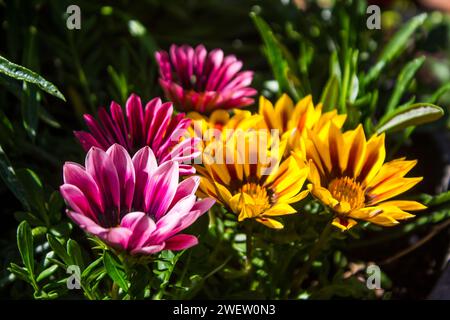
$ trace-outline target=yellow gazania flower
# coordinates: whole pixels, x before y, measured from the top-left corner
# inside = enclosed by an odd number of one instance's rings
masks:
[[[228,110],[223,110],[219,109],[214,111],[213,111],[209,117],[202,115],[197,112],[191,112],[187,114],[187,117],[193,120],[189,129],[191,136],[200,138],[204,142],[200,145],[203,147],[216,139],[218,134],[220,139],[226,139],[230,132],[239,129],[246,130],[257,127],[256,123],[260,121],[258,115],[252,115],[250,111],[236,109],[232,110],[234,114],[231,116]]]
[[[361,124],[356,129],[342,133],[337,126],[330,121],[326,136],[322,137],[309,131],[309,139],[305,139],[306,157],[310,164],[310,171],[308,188],[314,196],[331,209],[336,216],[332,224],[343,230],[348,230],[357,223],[354,219],[360,219],[384,226],[392,226],[398,224],[400,220],[407,219],[415,216],[405,211],[426,210],[425,206],[415,201],[397,200],[386,201],[410,189],[423,179],[421,177],[405,178],[404,176],[414,167],[417,161],[408,161],[403,158],[384,163],[385,155],[384,135],[374,135],[367,141]],[[294,154],[301,163],[305,155],[299,151]]]
[[[281,136],[288,139],[288,145],[289,149],[297,149],[301,137],[305,135],[308,129],[322,135],[323,129],[327,128],[326,124],[331,121],[340,129],[346,120],[346,115],[339,115],[336,110],[324,113],[322,113],[322,104],[314,106],[311,95],[309,95],[302,99],[295,105],[288,95],[283,94],[274,105],[261,95],[259,105],[259,113],[263,119],[263,128],[279,130]]]
[[[203,155],[203,167],[198,166],[197,171],[202,177],[200,185],[201,192],[216,199],[220,203],[239,216],[237,221],[242,221],[246,219],[253,219],[271,228],[282,229],[284,225],[273,217],[295,213],[296,211],[290,204],[300,201],[308,194],[307,190],[301,191],[308,174],[308,167],[299,165],[292,156],[281,162],[281,157],[287,144],[282,142],[277,150],[273,140],[268,135],[267,130],[237,130],[226,139],[210,143],[205,149]]]

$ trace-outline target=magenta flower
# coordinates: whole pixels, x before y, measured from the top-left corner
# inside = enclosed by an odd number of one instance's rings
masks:
[[[139,96],[132,94],[126,102],[126,116],[124,116],[121,106],[113,101],[110,106],[110,115],[103,107],[98,110],[98,122],[91,114],[85,114],[84,119],[90,132],[79,131],[73,132],[86,152],[93,146],[105,151],[115,143],[122,144],[131,154],[145,146],[151,147],[159,163],[171,160],[178,161],[181,175],[191,174],[195,173],[195,169],[189,164],[193,158],[198,157],[199,151],[195,148],[200,139],[189,137],[187,129],[192,121],[181,114],[173,115],[173,107],[171,103],[162,103],[158,97],[147,103],[144,110]]]
[[[168,161],[158,166],[152,150],[148,147],[141,148],[131,159],[126,149],[118,144],[113,144],[106,152],[93,146],[87,154],[84,167],[76,163],[66,162],[63,169],[64,183],[60,188],[61,194],[70,208],[67,212],[68,216],[85,231],[99,238],[111,246],[135,254],[150,254],[165,250],[182,250],[195,245],[199,242],[195,236],[178,233],[188,227],[214,204],[214,200],[209,198],[197,200],[195,193],[199,184],[199,177],[193,175],[179,184],[179,164],[175,161]]]
[[[253,78],[253,71],[240,71],[244,64],[233,55],[224,56],[223,50],[215,49],[208,53],[203,45],[199,45],[195,48],[185,45],[179,47],[172,45],[169,53],[162,51],[156,52],[155,57],[160,69],[160,83],[167,98],[173,102],[178,109],[185,111],[197,111],[203,113],[209,113],[216,109],[228,109],[245,107],[253,103],[252,96],[257,93],[255,89],[249,87]]]

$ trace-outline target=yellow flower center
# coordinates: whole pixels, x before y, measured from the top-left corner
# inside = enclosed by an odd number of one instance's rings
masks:
[[[271,201],[270,196],[266,188],[258,184],[254,183],[248,183],[241,186],[240,192],[246,193],[246,194],[250,195],[254,203],[249,204],[249,203],[246,204],[251,206],[251,214],[256,216],[268,209],[271,205]]]
[[[333,197],[340,202],[345,202],[350,205],[351,209],[355,209],[363,207],[365,199],[364,191],[360,184],[353,179],[349,177],[344,177],[342,178],[337,178],[331,181],[328,186],[328,189]]]

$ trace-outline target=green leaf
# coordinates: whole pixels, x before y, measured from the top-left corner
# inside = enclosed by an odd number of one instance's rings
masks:
[[[322,93],[321,99],[320,100],[323,105],[323,110],[324,112],[329,111],[336,108],[338,104],[339,94],[339,82],[336,76],[332,75],[328,80],[326,85]]]
[[[27,268],[30,275],[34,275],[34,247],[32,233],[31,229],[29,225],[25,220],[19,226],[17,230],[17,243],[24,266]]]
[[[75,240],[69,239],[67,242],[67,252],[70,257],[71,257],[73,264],[74,264],[80,267],[80,269],[84,269],[84,264],[81,252],[81,248]]]
[[[443,109],[438,106],[432,104],[422,103],[415,104],[399,108],[394,112],[389,115],[386,115],[380,122],[377,127],[376,132],[379,134],[383,132],[400,130],[410,126],[418,125],[434,121],[440,118],[444,113]]]
[[[27,221],[30,225],[35,226],[43,225],[45,223],[33,214],[29,212],[22,211],[18,211],[14,213],[14,216],[18,222]]]
[[[17,177],[14,169],[7,156],[0,145],[0,176],[6,185],[27,210],[30,208],[23,185],[21,183]]]
[[[427,17],[427,13],[423,13],[414,17],[401,27],[390,40],[381,53],[376,64],[370,69],[367,75],[364,80],[364,83],[367,84],[377,78],[381,72],[386,66],[389,63],[402,53],[406,48],[407,43],[415,32],[424,22]]]
[[[39,109],[40,95],[37,89],[34,85],[23,82],[22,99],[21,108],[23,123],[23,125],[29,137],[30,137],[33,142],[35,140],[39,117]]]
[[[82,278],[85,278],[90,276],[90,275],[97,266],[103,261],[103,257],[100,257],[97,259],[84,269],[81,275]]]
[[[57,256],[63,260],[63,261],[66,265],[70,265],[71,263],[71,259],[69,255],[67,254],[66,250],[62,244],[60,243],[58,239],[51,234],[47,234],[47,239],[50,246]]]
[[[425,61],[425,56],[413,60],[404,66],[399,75],[397,81],[394,91],[391,96],[387,105],[386,113],[392,112],[398,105],[403,94],[410,84],[414,76],[418,70],[423,64]]]
[[[107,252],[105,252],[103,258],[104,265],[107,272],[111,279],[121,288],[125,291],[128,291],[128,286],[125,274],[120,268],[120,266],[118,262]]]
[[[431,196],[432,195],[423,194],[421,197],[421,202],[427,206],[435,206],[448,202],[450,202],[450,191],[445,191],[447,192],[443,192],[437,195]]]
[[[14,263],[11,263],[8,269],[11,273],[15,274],[18,278],[27,282],[29,282],[30,281],[29,276],[27,269],[20,266]]]
[[[66,100],[62,93],[58,89],[57,87],[50,82],[46,80],[41,76],[34,72],[24,67],[11,62],[4,57],[0,56],[0,72],[6,75],[15,79],[20,80],[37,85],[41,89],[46,92],[66,102]]]
[[[49,277],[50,276],[57,270],[58,266],[59,265],[52,265],[41,272],[38,276],[36,280],[38,282],[39,282]]]
[[[253,20],[265,44],[265,51],[273,72],[275,78],[279,84],[279,88],[280,92],[289,92],[295,100],[298,100],[300,97],[295,86],[295,81],[298,81],[290,69],[288,62],[284,57],[281,45],[273,33],[269,26],[263,19],[253,12],[250,15]]]
[[[30,169],[19,169],[16,174],[21,183],[24,187],[27,199],[32,209],[39,213],[41,217],[44,221],[48,220],[47,214],[45,206],[45,201],[43,187],[42,183],[39,177]]]
[[[426,102],[435,104],[441,97],[443,95],[447,92],[450,91],[450,83],[445,83],[445,84],[435,91],[434,93]]]
[[[50,196],[48,203],[48,210],[50,217],[52,223],[56,223],[60,221],[61,217],[61,211],[63,207],[64,203],[64,201],[62,197],[58,191],[54,191]]]

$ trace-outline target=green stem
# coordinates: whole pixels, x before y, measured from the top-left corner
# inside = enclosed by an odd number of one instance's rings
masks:
[[[246,263],[245,268],[246,272],[250,272],[252,268],[252,264],[253,246],[253,241],[252,230],[251,226],[249,226],[246,231]]]
[[[114,281],[111,288],[111,296],[112,300],[118,300],[119,294],[119,287]]]
[[[309,271],[313,263],[316,259],[321,251],[324,245],[326,244],[330,234],[331,234],[333,226],[330,221],[325,227],[320,235],[318,240],[313,247],[308,255],[308,259],[301,269],[296,277],[293,281],[292,289],[291,292],[295,292],[301,289],[301,287],[308,274]]]

